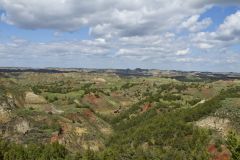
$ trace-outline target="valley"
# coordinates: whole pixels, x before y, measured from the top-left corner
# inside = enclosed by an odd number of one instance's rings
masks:
[[[1,68],[0,73],[0,159],[7,160],[28,160],[67,159],[71,160],[90,159],[122,160],[135,159],[143,160],[148,159],[156,160],[179,159],[189,159],[238,160],[240,156],[240,75],[233,73],[187,72],[173,71],[147,70],[138,69],[134,70],[107,70],[85,69],[60,69],[53,68],[49,69]]]

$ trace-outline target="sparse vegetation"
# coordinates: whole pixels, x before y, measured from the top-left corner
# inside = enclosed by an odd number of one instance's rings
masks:
[[[120,77],[111,74],[76,72],[77,73],[51,74],[40,74],[27,73],[15,75],[10,79],[4,77],[11,77],[10,73],[0,79],[0,138],[0,159],[7,160],[33,160],[48,160],[52,159],[67,160],[100,160],[104,159],[109,160],[133,159],[139,160],[148,159],[153,160],[160,159],[211,159],[224,153],[228,159],[239,159],[239,122],[240,90],[239,81],[233,82],[211,80],[202,78],[188,77],[178,77],[180,81],[173,78],[151,77]],[[227,138],[222,136],[217,129],[197,126],[196,122],[211,116],[229,121],[228,129],[235,131],[230,133]],[[33,146],[33,142],[38,143]]]

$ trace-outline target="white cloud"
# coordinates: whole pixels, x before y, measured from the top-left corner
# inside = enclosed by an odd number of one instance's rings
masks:
[[[0,53],[2,53],[2,56],[7,56],[7,57],[12,55],[16,57],[29,57],[33,56],[35,57],[54,56],[52,57],[59,56],[73,56],[71,55],[80,56],[102,56],[110,53],[111,47],[110,45],[107,45],[104,39],[88,40],[65,42],[58,42],[42,43],[30,42],[23,40],[19,39],[15,39],[10,42],[5,44],[1,44],[0,47]]]
[[[176,54],[177,55],[186,55],[190,53],[190,49],[188,48],[183,50],[178,50]]]
[[[231,15],[225,19],[224,23],[221,25],[220,26],[216,33],[216,37],[224,41],[235,40],[240,40],[240,11],[236,12],[236,13]]]
[[[224,20],[223,24],[221,24],[217,30],[213,32],[202,32],[195,34],[192,35],[192,39],[196,46],[202,49],[209,49],[214,48],[216,49],[229,47],[233,45],[238,44],[240,43],[240,11],[237,12],[229,16]]]
[[[215,47],[213,45],[206,43],[197,43],[196,46],[201,49],[209,49]]]
[[[170,29],[174,26],[180,24],[184,18],[191,16],[193,14],[198,14],[205,10],[208,3],[198,5],[200,0],[193,1],[189,0],[182,1],[178,0],[169,1],[161,0],[134,0],[130,2],[127,0],[116,1],[108,0],[88,0],[90,1],[68,0],[63,1],[55,0],[40,0],[42,1],[34,0],[0,0],[0,4],[6,13],[2,14],[1,18],[4,22],[24,28],[31,29],[47,28],[62,31],[74,31],[79,29],[83,26],[90,26],[92,29],[92,33],[96,33],[96,35],[106,35],[111,34],[116,35],[116,34],[125,36],[130,35],[136,35],[154,33],[161,31]]]
[[[180,28],[183,28],[188,30],[192,32],[197,32],[207,28],[208,27],[212,24],[212,20],[210,18],[206,18],[201,21],[199,21],[200,15],[195,15],[193,16],[192,16],[181,24]]]
[[[176,61],[178,62],[191,63],[196,62],[194,63],[199,62],[205,62],[207,61],[201,58],[177,58]]]
[[[93,40],[66,41],[45,43],[31,42],[16,39],[4,44],[0,44],[0,51],[1,57],[44,57],[50,56],[54,57],[79,56],[83,56],[87,57],[92,56],[106,57],[128,59],[139,61],[163,62],[196,63],[202,63],[210,58],[215,59],[219,62],[233,62],[234,59],[227,49],[233,45],[239,44],[240,40],[240,11],[226,18],[223,24],[219,26],[217,30],[210,32],[202,31],[212,24],[212,20],[208,18],[201,19],[201,14],[214,5],[222,5],[239,4],[239,0],[173,0],[169,1],[163,0],[126,0],[117,1],[109,0],[15,0],[0,0],[0,6],[4,11],[1,16],[1,21],[21,28],[30,29],[51,29],[55,32],[53,35],[58,36],[65,32],[73,32],[82,28],[80,27],[90,28],[89,32]],[[217,57],[222,53],[226,54],[229,58]],[[180,33],[187,30],[189,32],[182,34]],[[214,54],[215,56],[209,57]]]
[[[185,54],[190,51],[188,48],[189,47],[185,40],[181,38],[176,37],[175,34],[167,32],[167,33],[159,35],[151,36],[143,36],[127,37],[123,37],[118,40],[120,41],[115,42],[118,49],[116,53],[116,56],[125,57],[136,57],[136,59],[142,58],[146,60],[147,59],[161,58],[164,59],[173,58],[177,55],[175,54],[178,53],[182,55]],[[181,48],[187,48],[186,50]]]
[[[208,18],[198,21],[199,15],[214,4],[223,4],[221,5],[240,3],[236,0],[228,0],[227,2],[223,0],[174,0],[170,1],[162,0],[133,0],[130,2],[126,0],[117,1],[109,0],[41,0],[0,0],[0,6],[5,11],[1,16],[1,20],[6,23],[28,29],[53,29],[57,31],[75,31],[79,29],[83,26],[91,27],[91,33],[96,36],[108,37],[125,36],[153,35],[172,30],[177,26],[182,25],[191,31],[195,32],[205,28],[211,24],[211,20]],[[190,17],[186,22],[182,23],[185,20]]]

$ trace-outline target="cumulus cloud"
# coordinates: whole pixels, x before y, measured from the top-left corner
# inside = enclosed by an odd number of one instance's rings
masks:
[[[185,18],[194,14],[198,14],[213,4],[233,4],[239,2],[236,0],[231,0],[227,1],[223,0],[184,0],[186,1],[176,0],[169,1],[163,0],[133,0],[130,2],[127,0],[116,1],[108,0],[90,0],[86,1],[72,0],[40,0],[42,1],[34,0],[0,0],[0,5],[5,11],[5,13],[1,15],[3,21],[7,23],[19,26],[23,28],[31,29],[48,28],[63,31],[74,31],[79,29],[85,25],[91,26],[94,33],[98,31],[96,27],[106,27],[110,25],[113,32],[120,32],[120,34],[135,34],[133,35],[139,34],[140,30],[145,29],[144,32],[150,32],[150,30],[156,31],[171,28],[172,25],[176,25],[181,22]],[[208,21],[204,23],[209,23]],[[150,28],[148,31],[147,28]]]
[[[1,21],[25,29],[53,29],[55,38],[61,36],[62,32],[72,32],[77,31],[83,27],[89,29],[92,40],[67,41],[43,43],[37,42],[31,42],[23,40],[15,39],[8,43],[0,44],[0,53],[1,57],[11,57],[31,56],[35,57],[48,56],[67,56],[71,55],[90,56],[99,56],[104,57],[133,59],[143,61],[153,61],[157,62],[162,61],[185,63],[197,62],[200,63],[207,60],[209,55],[204,52],[217,54],[225,52],[227,47],[238,44],[240,40],[240,32],[239,28],[240,18],[240,11],[227,17],[217,30],[210,32],[204,31],[214,22],[209,18],[200,19],[202,14],[214,5],[239,5],[239,0],[173,0],[169,1],[163,0],[126,0],[115,1],[111,0],[22,0],[0,0],[0,8],[4,11],[1,15]],[[182,30],[189,31],[186,35],[181,35]],[[227,61],[233,62],[233,57]]]
[[[228,16],[222,25],[220,25],[220,26],[216,33],[215,33],[217,38],[223,41],[235,41],[233,40],[239,41],[240,39],[240,11],[239,11],[234,14],[229,16],[229,18]]]
[[[240,21],[240,11],[237,12],[229,16],[224,20],[223,24],[220,25],[216,31],[212,32],[202,32],[198,33],[195,35],[193,35],[193,42],[195,42],[197,47],[201,48],[202,49],[219,48],[223,48],[228,47],[232,45],[239,44],[240,42],[240,27],[239,29]]]
[[[199,15],[212,6],[212,4],[232,4],[238,1],[231,0],[227,2],[222,0],[219,1],[215,0],[194,0],[196,1],[188,0],[183,1],[179,0],[166,1],[164,0],[134,0],[130,2],[127,0],[116,1],[108,0],[91,0],[87,1],[71,0],[40,0],[42,1],[34,0],[0,0],[0,5],[4,12],[1,16],[1,21],[16,26],[27,29],[52,29],[58,32],[73,31],[79,30],[82,27],[90,27],[90,34],[96,37],[113,38],[120,37],[154,35],[164,32],[174,30],[176,26],[180,26],[192,32],[196,32],[206,28],[212,23],[211,19],[207,18],[199,21]]]
[[[188,48],[183,50],[178,50],[176,54],[177,55],[186,55],[190,53],[190,49]]]
[[[136,59],[140,59],[139,58],[143,60],[157,58],[167,59],[168,58],[173,58],[177,56],[175,55],[179,55],[188,54],[189,50],[190,49],[182,49],[184,48],[188,48],[189,46],[183,38],[176,37],[174,33],[173,33],[168,32],[160,35],[150,36],[144,36],[124,37],[120,38],[116,43],[117,43],[118,49],[116,53],[116,56],[125,57],[135,57]]]
[[[30,42],[25,40],[19,39],[13,39],[12,41],[5,44],[0,44],[0,53],[5,53],[1,56],[11,56],[20,57],[29,57],[34,56],[32,57],[57,56],[90,56],[88,55],[95,56],[102,56],[107,54],[110,53],[111,48],[103,39],[87,40],[78,41],[74,41],[66,42],[68,41],[60,42],[40,43],[34,42]]]
[[[0,53],[3,53],[0,58],[7,57],[29,57],[35,58],[50,57],[77,57],[82,56],[103,57],[107,57],[129,59],[140,61],[147,61],[160,58],[163,60],[170,59],[175,59],[179,56],[183,56],[189,54],[190,50],[188,45],[184,39],[176,37],[174,33],[167,32],[161,35],[151,36],[146,36],[122,37],[117,40],[113,41],[108,39],[98,38],[91,40],[68,41],[43,43],[37,42],[30,42],[25,40],[19,39],[14,39],[10,42],[2,44],[0,44]],[[171,45],[174,43],[176,45]]]
[[[206,18],[201,21],[199,21],[200,15],[196,15],[192,16],[181,24],[180,28],[186,29],[192,32],[197,32],[207,28],[208,27],[212,24],[212,20],[210,18]]]
[[[197,0],[193,2],[189,0],[182,1],[178,0],[173,0],[170,2],[163,0],[134,0],[130,2],[127,0],[116,1],[108,0],[91,0],[87,1],[71,0],[40,0],[42,1],[34,0],[0,0],[0,5],[6,11],[1,16],[2,21],[6,22],[6,23],[29,29],[49,28],[61,31],[74,31],[79,29],[83,26],[90,26],[93,34],[100,35],[105,35],[112,34],[113,36],[117,34],[126,36],[129,35],[134,35],[154,33],[172,28],[172,26],[179,24],[185,18],[193,14],[200,13],[207,8],[204,7],[210,4],[206,3],[197,5],[201,0]],[[108,31],[109,33],[104,33]]]

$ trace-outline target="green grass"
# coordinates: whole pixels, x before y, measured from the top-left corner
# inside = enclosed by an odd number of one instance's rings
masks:
[[[240,133],[240,98],[229,98],[223,101],[222,102],[223,107],[217,110],[213,115],[218,117],[225,118],[229,119],[236,130]]]
[[[60,74],[38,74],[32,75],[28,73],[25,75],[20,75],[21,78],[12,80],[4,83],[6,85],[0,87],[0,98],[6,96],[6,92],[10,92],[17,97],[22,97],[25,91],[30,91],[33,86],[37,86],[36,91],[50,102],[54,104],[56,109],[64,111],[63,113],[58,115],[47,113],[37,109],[20,107],[12,111],[13,115],[22,117],[31,122],[33,127],[33,131],[25,137],[27,141],[43,140],[47,135],[49,139],[53,133],[59,130],[59,122],[63,126],[69,129],[64,138],[70,143],[66,146],[70,148],[89,141],[105,142],[106,147],[104,151],[97,152],[96,155],[111,159],[137,159],[142,156],[148,159],[208,159],[206,149],[212,139],[214,133],[194,126],[194,122],[208,115],[214,115],[229,118],[233,123],[234,128],[240,130],[240,110],[240,99],[239,89],[229,89],[230,84],[225,81],[210,82],[206,81],[200,82],[196,77],[187,77],[187,81],[199,81],[197,82],[181,82],[170,78],[148,77],[136,77],[120,78],[114,75],[102,74],[74,73],[62,75]],[[88,133],[81,137],[74,135],[74,127],[80,127],[88,129]],[[96,106],[92,103],[88,103],[86,94],[91,93],[99,95]],[[112,136],[101,134],[100,129],[108,127],[114,128],[114,132]],[[112,114],[116,110],[123,101],[132,101],[128,106],[124,106],[119,114]],[[103,78],[108,82],[96,84],[91,81],[97,77]],[[195,103],[204,98],[207,99],[206,103],[194,106]],[[153,105],[145,112],[142,111],[143,106],[150,103]],[[110,92],[115,92],[120,93],[119,96],[111,96]],[[210,96],[205,92],[204,88],[209,89]],[[190,88],[194,89],[191,93],[186,91]],[[78,100],[79,104],[74,103],[74,100]],[[24,138],[21,134],[17,136]],[[232,85],[237,86],[237,82]],[[92,116],[89,110],[93,112]],[[225,91],[221,91],[224,87]]]

